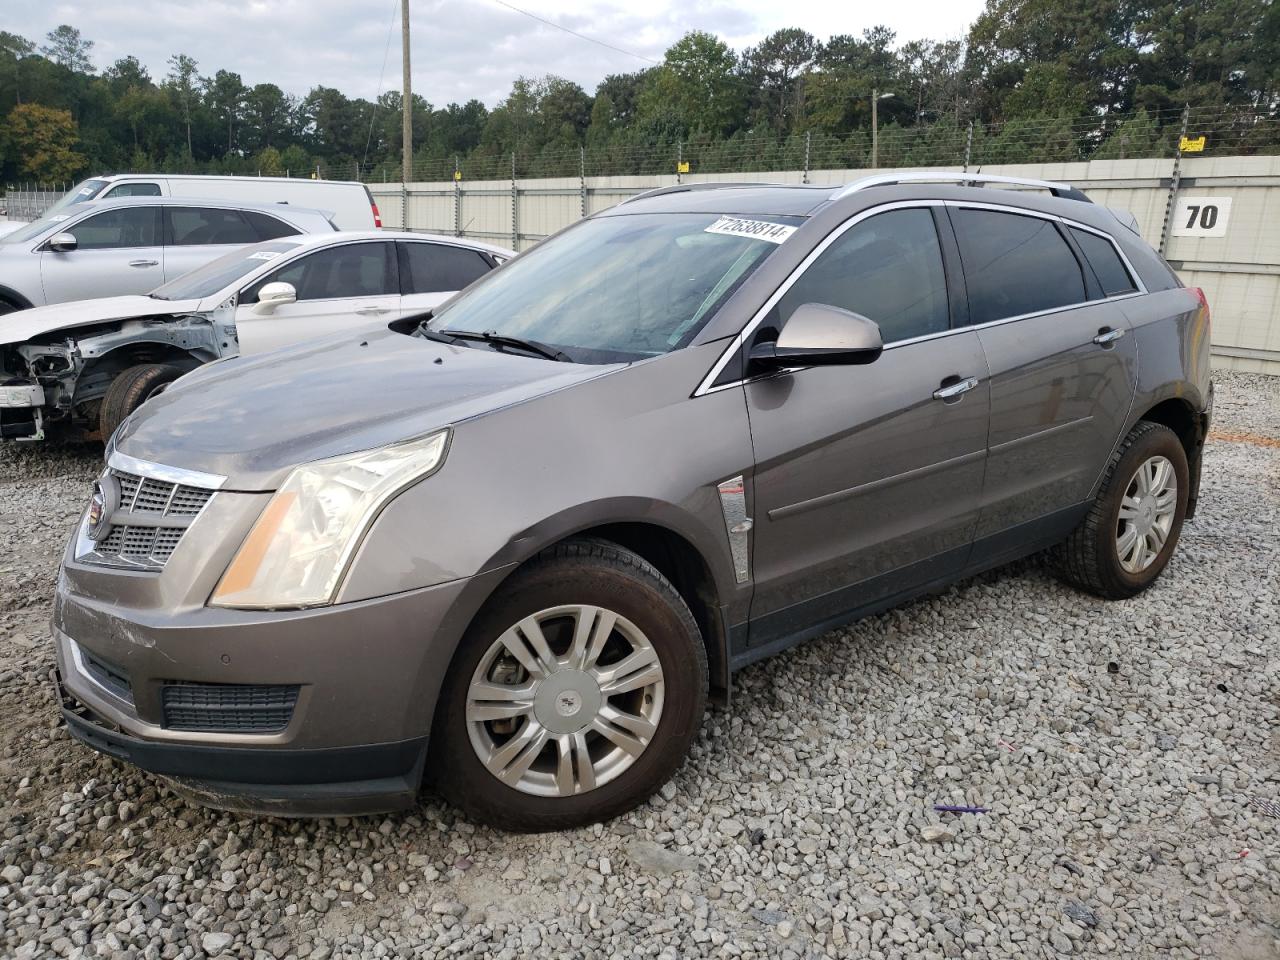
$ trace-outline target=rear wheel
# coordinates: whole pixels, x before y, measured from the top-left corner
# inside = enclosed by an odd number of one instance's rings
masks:
[[[99,425],[102,441],[106,442],[124,420],[148,399],[157,395],[182,375],[183,371],[174,366],[162,364],[140,364],[125,369],[111,382],[102,401],[99,412]]]
[[[1079,587],[1111,600],[1135,596],[1155,581],[1166,566],[1176,546],[1185,515],[1189,491],[1189,472],[1185,450],[1176,434],[1166,426],[1143,420],[1134,428],[1112,456],[1097,497],[1084,521],[1058,549],[1060,567],[1065,578]]]
[[[471,817],[502,828],[526,831],[564,829],[612,818],[640,804],[674,773],[685,757],[703,716],[707,685],[706,653],[693,617],[675,588],[653,567],[635,554],[605,541],[583,540],[564,544],[535,559],[502,587],[466,634],[446,677],[431,740],[440,791]]]

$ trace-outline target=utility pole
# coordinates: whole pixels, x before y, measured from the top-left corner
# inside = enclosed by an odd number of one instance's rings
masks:
[[[402,22],[402,103],[403,125],[402,129],[403,149],[403,162],[402,181],[407,185],[412,179],[412,160],[413,156],[411,71],[410,48],[410,23],[409,0],[401,0]]]
[[[879,93],[877,89],[873,88],[871,105],[872,109],[872,143],[871,166],[873,169],[878,168],[878,107]]]

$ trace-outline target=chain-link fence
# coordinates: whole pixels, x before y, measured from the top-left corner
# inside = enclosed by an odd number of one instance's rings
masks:
[[[30,184],[10,185],[0,197],[0,211],[8,221],[28,221],[37,219],[64,194],[71,184]]]
[[[952,166],[975,168],[991,164],[1064,162],[1098,159],[1162,158],[1177,152],[1183,131],[1184,111],[1179,109],[1069,120],[1039,118],[990,124],[944,117],[910,126],[885,125],[874,134],[868,128],[839,136],[810,132],[781,137],[744,135],[722,140],[700,137],[654,144],[559,145],[500,153],[481,149],[465,155],[423,156],[432,144],[423,145],[413,165],[414,182],[697,173]],[[1280,117],[1253,110],[1206,107],[1185,110],[1186,133],[1193,147],[1204,137],[1199,153],[1218,156],[1280,153]],[[399,159],[364,165],[321,164],[322,175],[347,179],[355,172],[368,182],[399,182],[402,169]]]

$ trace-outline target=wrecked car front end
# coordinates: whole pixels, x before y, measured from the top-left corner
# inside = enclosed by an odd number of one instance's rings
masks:
[[[228,309],[129,318],[46,332],[19,343],[0,344],[0,439],[38,441],[54,433],[71,438],[92,439],[99,434],[99,408],[112,382],[122,371],[140,364],[165,364],[185,373],[203,364],[238,353],[233,314]]]

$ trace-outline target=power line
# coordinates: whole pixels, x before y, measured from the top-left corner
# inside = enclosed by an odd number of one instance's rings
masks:
[[[378,100],[382,93],[382,87],[389,50],[394,28],[399,0],[393,0],[392,18],[389,25],[382,63],[380,70],[377,90],[370,113],[370,122],[362,164],[366,163],[371,142],[373,129],[378,110]]]
[[[546,25],[586,41],[622,54],[656,65],[661,62],[578,32],[509,3],[504,0],[492,0],[497,4]]]

